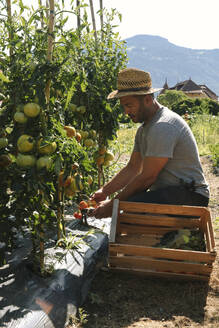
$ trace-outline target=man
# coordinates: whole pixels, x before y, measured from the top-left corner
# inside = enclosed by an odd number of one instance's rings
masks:
[[[132,154],[128,163],[121,171],[99,190],[95,192],[92,198],[98,203],[98,207],[91,213],[97,218],[102,218],[111,216],[112,210],[113,199],[124,200],[138,202],[185,205],[198,206],[207,206],[209,199],[209,187],[205,180],[202,169],[195,139],[187,123],[177,114],[158,103],[153,94],[161,89],[156,89],[152,88],[150,73],[133,68],[129,68],[119,71],[117,85],[119,89],[109,94],[108,99],[118,98],[126,114],[136,123],[142,123],[138,129],[135,138],[135,142]],[[115,193],[117,193],[112,200],[106,198]]]

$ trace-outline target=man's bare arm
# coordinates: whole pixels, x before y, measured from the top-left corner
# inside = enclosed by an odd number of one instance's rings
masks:
[[[93,195],[92,198],[98,202],[104,200],[108,196],[120,190],[126,186],[130,181],[134,179],[136,175],[140,173],[142,169],[142,159],[140,153],[136,152],[133,152],[127,165],[114,177],[106,184]]]
[[[128,183],[125,187],[116,197],[117,198],[121,200],[126,200],[132,195],[147,189],[156,181],[157,177],[163,168],[166,164],[168,160],[168,158],[152,157],[146,157],[143,161],[143,166],[141,172],[137,175],[136,175],[134,179]]]
[[[103,187],[103,191],[106,195],[110,195],[117,191],[121,190],[123,188],[141,172],[143,163],[141,156],[139,152],[133,152],[127,165],[116,175],[112,179],[112,180]]]
[[[122,191],[117,194],[114,198],[121,200],[127,200],[131,196],[137,193],[147,189],[156,181],[157,177],[163,168],[166,164],[169,158],[148,157],[144,159],[142,169],[139,174],[134,177],[123,189]],[[112,212],[113,199],[103,202],[93,211],[93,215],[97,218],[101,218],[111,216]]]

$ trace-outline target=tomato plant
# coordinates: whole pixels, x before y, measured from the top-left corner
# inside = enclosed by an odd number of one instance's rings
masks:
[[[67,19],[63,17],[63,1],[57,1],[55,9],[40,5],[37,9],[24,6],[22,1],[13,1],[17,9],[11,12],[1,1],[1,23],[0,30],[2,37],[0,41],[0,82],[1,86],[0,105],[0,174],[1,181],[0,225],[4,226],[10,222],[8,230],[0,234],[0,242],[6,239],[6,244],[13,246],[13,228],[28,227],[32,237],[34,258],[40,258],[40,268],[43,273],[44,243],[47,238],[47,232],[52,228],[57,230],[57,239],[62,238],[65,234],[64,209],[67,203],[75,202],[79,203],[83,198],[87,199],[100,181],[99,176],[104,162],[98,164],[94,155],[105,147],[107,152],[108,141],[115,137],[118,127],[118,117],[120,110],[116,103],[108,103],[106,99],[109,92],[116,87],[116,77],[119,70],[125,66],[126,58],[124,44],[113,31],[112,22],[116,15],[115,11],[105,13],[105,22],[95,39],[87,17],[86,8],[79,28],[67,30],[65,26]],[[70,1],[71,7],[70,14],[74,16],[77,12],[72,1]],[[114,157],[108,153],[108,161]],[[55,23],[52,22],[57,12]]]

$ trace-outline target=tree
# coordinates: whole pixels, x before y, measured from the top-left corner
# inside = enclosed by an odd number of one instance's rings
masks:
[[[183,100],[189,99],[188,98],[182,91],[170,90],[166,90],[165,93],[159,95],[157,99],[162,105],[166,106],[171,109],[173,105]]]

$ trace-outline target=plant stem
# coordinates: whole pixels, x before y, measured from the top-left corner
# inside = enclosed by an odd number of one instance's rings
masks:
[[[40,217],[40,230],[39,237],[40,235],[39,251],[39,255],[40,267],[40,271],[42,275],[44,271],[44,231],[43,224],[41,216]]]
[[[61,228],[62,216],[63,216],[61,203],[62,199],[62,188],[59,184],[58,182],[58,202],[59,206],[58,204],[57,215],[57,238],[58,240],[62,238],[62,232]]]

